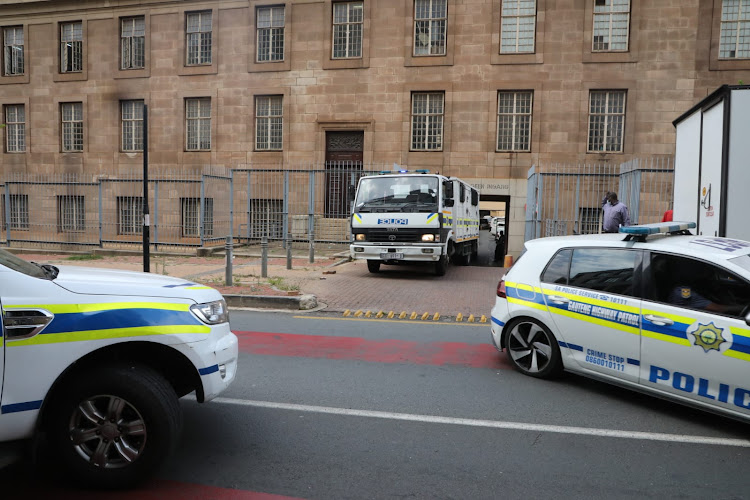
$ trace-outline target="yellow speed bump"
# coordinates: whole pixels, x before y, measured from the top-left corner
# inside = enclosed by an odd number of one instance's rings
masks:
[[[421,316],[421,320],[423,321],[425,320],[429,317],[429,313],[427,312],[426,312]]]
[[[440,319],[440,314],[436,312],[431,320],[436,321]]]
[[[407,313],[404,311],[402,311],[398,316],[399,319],[403,319],[406,317]]]
[[[487,317],[484,315],[482,315],[479,321],[481,323],[487,323]]]
[[[343,316],[347,317],[351,315],[351,311],[348,309],[343,312]]]
[[[458,313],[457,317],[456,315],[456,320],[457,322],[461,322],[463,319],[463,315],[462,313]]]
[[[389,311],[387,315],[388,320],[389,319],[392,319],[395,315],[394,311]]]
[[[354,314],[355,317],[359,317],[363,315],[363,311],[361,310],[357,310]]]
[[[378,312],[375,317],[377,318],[381,318],[383,317],[385,313],[381,310],[379,311]]]
[[[475,320],[475,318],[473,314],[470,314],[468,318],[467,319],[468,322],[474,322]]]
[[[410,316],[410,320],[415,320],[417,317],[417,313],[414,311],[413,311]]]
[[[367,318],[370,318],[372,316],[372,312],[368,310],[365,314],[366,319]]]

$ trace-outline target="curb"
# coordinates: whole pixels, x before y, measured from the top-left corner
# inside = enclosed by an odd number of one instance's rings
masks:
[[[262,296],[227,294],[224,297],[229,307],[237,307],[271,309],[300,310],[308,310],[316,308],[318,305],[317,298],[313,295],[307,294],[296,296]]]

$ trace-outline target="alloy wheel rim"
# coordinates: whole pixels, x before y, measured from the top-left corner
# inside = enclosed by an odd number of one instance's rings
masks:
[[[529,322],[521,322],[514,326],[509,334],[508,348],[512,358],[517,365],[525,371],[531,373],[538,373],[542,371],[549,365],[552,354],[551,340],[543,328],[535,323]]]

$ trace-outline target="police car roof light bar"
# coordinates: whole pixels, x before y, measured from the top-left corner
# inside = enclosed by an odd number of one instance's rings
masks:
[[[644,242],[647,236],[657,234],[684,235],[692,234],[689,231],[697,226],[695,222],[672,222],[666,223],[656,223],[622,227],[619,228],[619,232],[626,234],[626,241],[632,239],[637,239]]]

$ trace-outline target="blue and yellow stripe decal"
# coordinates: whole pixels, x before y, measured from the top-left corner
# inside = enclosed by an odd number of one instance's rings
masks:
[[[506,297],[509,303],[523,306],[545,311],[547,310],[546,304],[544,302],[541,289],[528,285],[511,282],[506,282]]]
[[[427,223],[431,223],[438,219],[439,214],[437,213],[429,213],[426,220]]]
[[[730,331],[732,335],[733,341],[729,349],[724,352],[724,355],[727,356],[746,361],[750,361],[750,330],[744,328],[734,327],[730,327]]]
[[[353,213],[352,215],[353,221],[358,222],[356,223],[362,224],[362,220],[361,216],[357,213]]]

